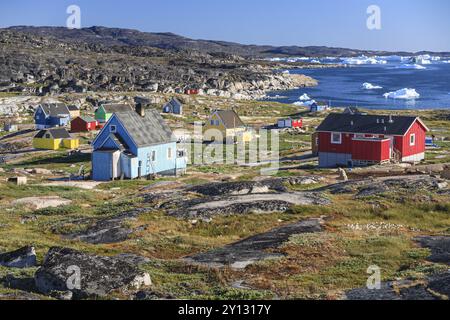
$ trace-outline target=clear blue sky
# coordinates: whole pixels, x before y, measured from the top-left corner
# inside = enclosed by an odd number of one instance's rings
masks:
[[[80,5],[82,12],[82,27],[88,27],[94,25],[129,28],[152,32],[171,32],[198,39],[207,39],[231,41],[250,44],[293,45],[320,45],[346,47],[361,49],[420,51],[421,50],[450,51],[450,0],[444,0],[137,0],[117,1],[95,0],[9,0],[0,2],[0,27],[17,25],[56,26],[64,26],[67,18],[66,9],[69,4]],[[380,6],[382,15],[382,29],[377,31],[369,31],[366,26],[367,15],[366,10],[371,3]]]

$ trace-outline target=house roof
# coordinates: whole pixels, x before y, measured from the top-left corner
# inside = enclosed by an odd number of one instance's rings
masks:
[[[45,104],[41,104],[40,107],[42,108],[46,115],[55,117],[62,116],[70,115],[68,107],[65,104],[61,103],[47,103]]]
[[[69,105],[68,108],[69,111],[79,111],[80,109],[75,105]]]
[[[54,128],[56,129],[51,129],[41,130],[36,134],[35,138],[44,138],[45,133],[49,133],[53,139],[69,139],[72,137],[71,136],[67,130],[63,128]]]
[[[416,121],[419,121],[428,132],[428,129],[418,117],[402,116],[389,116],[340,114],[336,113],[332,113],[320,124],[316,131],[321,132],[335,132],[352,133],[369,134],[392,135],[405,135]]]
[[[93,118],[89,116],[79,116],[81,117],[77,117],[79,118],[85,122],[88,123],[95,122],[97,121]]]
[[[215,113],[219,116],[223,123],[226,128],[234,128],[245,127],[245,125],[238,115],[234,110],[219,110]]]
[[[114,113],[121,112],[131,110],[133,109],[127,104],[105,104],[101,106],[104,108],[104,109],[106,113]]]
[[[176,139],[170,128],[165,122],[159,113],[154,109],[147,109],[143,118],[136,111],[120,112],[114,114],[123,125],[131,137],[138,147],[144,147],[157,144],[176,142]]]

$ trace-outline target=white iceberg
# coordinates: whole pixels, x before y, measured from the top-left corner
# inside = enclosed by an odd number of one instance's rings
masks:
[[[293,105],[298,106],[304,107],[308,107],[312,105],[317,102],[314,100],[311,100],[307,101],[298,101],[293,103]]]
[[[352,58],[344,58],[342,62],[345,64],[354,65],[365,65],[370,64],[368,65],[379,64],[387,64],[387,62],[386,60],[375,57],[371,57],[361,56],[360,57]]]
[[[300,101],[308,101],[313,100],[307,95],[309,94],[304,93],[306,94],[304,94],[301,96],[299,98]]]
[[[371,90],[382,89],[383,87],[371,84],[366,82],[367,83],[363,83],[362,88],[363,86],[363,89],[367,90]]]
[[[423,66],[418,64],[403,64],[399,66],[396,67],[399,69],[408,69],[423,70],[427,68]]]
[[[320,60],[314,59],[309,62],[311,63],[319,64],[322,62],[318,61]]]
[[[406,88],[392,92],[388,92],[383,95],[386,99],[390,98],[391,99],[395,99],[412,100],[420,98],[420,94],[414,89]]]

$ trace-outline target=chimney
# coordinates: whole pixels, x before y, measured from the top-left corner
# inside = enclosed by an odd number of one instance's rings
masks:
[[[135,110],[141,117],[145,117],[145,108],[143,104],[141,103],[137,103],[135,109]]]

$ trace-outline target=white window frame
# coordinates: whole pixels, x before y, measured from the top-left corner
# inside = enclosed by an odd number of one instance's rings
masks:
[[[167,158],[168,160],[172,160],[173,158],[173,150],[170,146],[167,150]]]
[[[342,133],[331,133],[331,143],[334,144],[342,144]],[[339,135],[339,139],[338,141],[334,140],[335,135]]]
[[[111,125],[110,128],[110,132],[113,133],[117,133],[117,126],[115,125]]]
[[[416,144],[416,136],[415,134],[411,134],[410,137],[410,146],[415,146]]]

